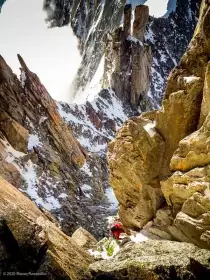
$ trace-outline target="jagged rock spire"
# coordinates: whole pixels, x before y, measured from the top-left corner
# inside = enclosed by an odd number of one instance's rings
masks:
[[[123,28],[119,28],[113,33],[112,38],[107,44],[105,69],[104,80],[105,86],[111,86],[111,87],[119,98],[131,104],[136,109],[139,105],[143,111],[147,106],[147,94],[150,83],[150,70],[152,57],[150,47],[144,44],[144,34],[149,16],[149,11],[147,6],[140,5],[135,8],[135,16],[133,26],[131,29],[132,13],[132,5],[126,5],[124,11],[124,19]]]

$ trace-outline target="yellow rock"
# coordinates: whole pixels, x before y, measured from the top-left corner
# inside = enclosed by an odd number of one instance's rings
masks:
[[[136,117],[126,122],[119,132],[116,139],[110,143],[109,147],[108,158],[111,176],[110,179],[116,196],[120,204],[119,210],[119,214],[124,225],[127,226],[142,227],[145,223],[152,218],[156,211],[160,206],[162,202],[162,195],[157,177],[161,170],[165,148],[163,139],[162,138],[155,128],[155,122],[140,117]]]
[[[0,109],[0,131],[2,131],[11,145],[17,150],[25,153],[27,152],[27,148],[28,144],[29,133],[26,129],[13,119],[4,111]]]
[[[196,193],[203,193],[208,191],[210,180],[209,175],[210,153],[210,116],[207,116],[210,108],[209,87],[209,77],[210,37],[209,26],[210,10],[209,1],[203,1],[198,24],[193,38],[188,49],[181,60],[180,64],[174,68],[169,77],[166,92],[161,111],[156,111],[142,114],[141,117],[133,118],[125,123],[109,146],[108,157],[110,169],[110,181],[119,202],[119,213],[124,225],[141,228],[147,221],[153,217],[160,206],[163,198],[160,185],[168,205],[172,208],[174,214],[180,211],[185,203]],[[190,240],[183,233],[183,240]],[[202,127],[198,130],[199,120]],[[181,231],[177,226],[174,231]],[[206,232],[205,239],[209,238]],[[189,224],[192,222],[189,217]]]
[[[0,216],[5,222],[5,227],[8,227],[21,253],[28,262],[28,266],[31,262],[36,263],[42,253],[42,261],[37,268],[38,272],[44,272],[48,273],[50,278],[50,273],[57,275],[58,279],[64,279],[68,278],[73,280],[86,279],[87,275],[86,270],[88,266],[94,259],[80,247],[68,236],[63,233],[56,225],[49,221],[47,217],[36,207],[37,206],[15,188],[0,177]]]
[[[210,163],[210,115],[208,115],[202,127],[187,137],[180,141],[179,146],[179,147],[176,152],[175,152],[170,165],[171,166],[171,170],[176,170],[187,171],[195,167],[202,166],[204,166]]]
[[[203,126],[202,125],[209,113],[210,109],[210,62],[208,62],[206,69],[205,78],[203,94],[203,97],[201,109],[200,121],[199,126]]]
[[[79,246],[86,249],[90,249],[92,247],[97,244],[98,241],[94,238],[95,237],[88,232],[88,231],[81,227],[80,227],[73,233],[72,238],[76,243]]]

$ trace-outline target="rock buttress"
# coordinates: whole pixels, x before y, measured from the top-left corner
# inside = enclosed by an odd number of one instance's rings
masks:
[[[165,197],[174,219],[174,224],[168,227],[167,231],[172,237],[181,241],[192,242],[201,247],[209,248],[210,243],[209,234],[210,227],[209,212],[210,205],[208,167],[209,163],[209,120],[208,111],[209,73],[208,69],[209,61],[209,34],[210,5],[209,1],[203,1],[202,3],[199,21],[193,38],[186,53],[185,53],[178,66],[174,68],[169,77],[166,93],[162,106],[162,110],[145,113],[140,117],[134,118],[127,122],[118,133],[117,137],[109,146],[108,156],[111,174],[111,184],[120,203],[119,213],[126,226],[141,228],[153,216],[152,211],[148,212],[148,204],[151,208],[160,207],[150,196],[152,187],[160,192],[158,199]],[[127,128],[132,122],[136,123],[136,128],[127,132]],[[156,187],[152,183],[152,178],[156,178]],[[150,213],[147,218],[143,213]],[[137,191],[136,186],[142,186]],[[130,219],[130,212],[134,218]],[[155,141],[150,141],[152,136]],[[150,179],[145,182],[145,177]],[[148,140],[148,129],[150,136]],[[154,139],[157,134],[159,138]],[[163,193],[160,189],[161,184]]]
[[[14,187],[0,177],[0,264],[1,262],[0,271],[2,273],[7,271],[17,273],[34,273],[41,274],[44,279],[70,279],[74,280],[85,279],[89,279],[87,269],[89,264],[93,261],[92,257],[74,242],[73,239],[66,235],[39,210],[36,205],[23,195]]]

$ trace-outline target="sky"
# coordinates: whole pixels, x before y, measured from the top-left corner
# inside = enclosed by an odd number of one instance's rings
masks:
[[[164,16],[169,10],[169,12],[175,9],[176,7],[176,0],[127,0],[127,3],[132,4],[133,7],[140,4],[144,4],[148,6],[149,6],[150,15],[157,17],[161,17]]]
[[[23,58],[31,71],[37,74],[49,92],[56,100],[69,101],[69,95],[68,91],[71,83],[75,75],[81,60],[77,46],[77,40],[69,26],[61,28],[48,29],[45,20],[46,16],[42,9],[43,0],[7,0],[2,9],[0,16],[0,53],[16,74],[19,74],[19,63],[16,55],[19,53]]]
[[[1,40],[0,47],[0,53],[15,73],[19,75],[19,64],[16,56],[18,52],[24,59],[30,70],[38,75],[42,82],[54,99],[60,101],[71,102],[70,86],[75,76],[80,63],[81,59],[77,46],[77,40],[69,26],[58,28],[48,29],[45,20],[46,16],[42,9],[43,0],[7,0],[2,9],[0,16],[0,36]],[[158,17],[164,15],[167,11],[168,0],[137,0],[129,0],[133,5],[142,4],[144,3],[150,7],[150,14]],[[170,8],[174,5],[175,0],[169,0]]]

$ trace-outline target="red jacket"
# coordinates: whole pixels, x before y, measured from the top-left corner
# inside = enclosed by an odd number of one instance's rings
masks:
[[[111,232],[114,238],[118,240],[120,240],[120,234],[123,233],[124,233],[124,231],[122,227],[122,223],[120,222],[116,222],[112,224],[111,227]]]

